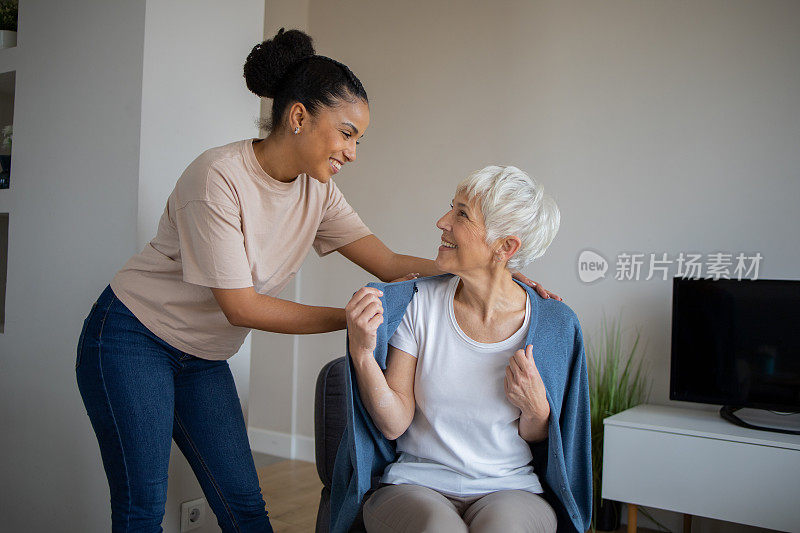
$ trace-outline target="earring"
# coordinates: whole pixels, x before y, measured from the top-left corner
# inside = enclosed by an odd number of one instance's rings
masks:
[[[300,129],[299,125],[298,127],[296,127],[293,133],[296,135],[299,133]]]

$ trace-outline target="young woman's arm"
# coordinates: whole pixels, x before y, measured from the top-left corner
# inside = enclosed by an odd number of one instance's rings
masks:
[[[395,254],[376,236],[371,234],[342,247],[336,250],[352,262],[385,282],[391,281],[406,276],[410,273],[415,273],[421,276],[431,276],[444,273],[431,260],[407,255]],[[542,298],[551,298],[562,300],[559,296],[548,291],[519,272],[514,272],[512,277],[534,288]]]
[[[444,273],[437,268],[432,260],[406,255],[397,254],[393,252],[378,238],[374,235],[370,234],[336,250],[355,264],[377,277],[382,281],[386,282],[400,278],[410,273],[416,273],[422,276],[430,276]]]
[[[327,307],[309,306],[257,293],[253,287],[238,289],[226,289],[212,288],[212,292],[228,320],[232,325],[279,333],[294,334],[307,334],[328,332],[345,329],[347,323],[344,309]],[[374,235],[368,235],[337,250],[348,259],[383,281],[396,281],[412,278],[408,274],[412,272],[424,276],[443,273],[433,265],[433,261],[406,255],[395,254]]]
[[[309,306],[257,293],[253,287],[237,289],[226,289],[212,288],[213,293],[229,322],[233,325],[272,332],[291,334],[305,334],[329,332],[344,329],[347,323],[344,309],[328,307]],[[394,253],[374,235],[369,235],[338,249],[343,256],[383,281],[389,281],[408,278],[408,273],[415,273],[421,276],[429,276],[443,273],[435,265],[432,260]],[[560,298],[519,273],[514,273],[515,278],[534,287],[543,298]]]
[[[387,439],[394,440],[404,433],[411,423],[415,411],[414,388],[414,378],[417,359],[409,354],[390,346],[388,351],[386,374],[382,371],[373,355],[376,341],[376,331],[383,319],[383,311],[377,289],[365,287],[359,290],[348,303],[346,309],[348,325],[350,354],[354,367],[358,386],[362,401],[376,426]]]
[[[279,333],[294,334],[305,334],[329,332],[344,329],[346,325],[345,310],[340,308],[322,307],[305,305],[257,293],[253,287],[237,289],[227,289],[211,288],[212,292],[226,317],[232,325]]]
[[[347,323],[344,309],[327,307],[309,306],[257,293],[253,287],[237,289],[226,289],[212,288],[212,292],[229,322],[233,325],[277,333],[296,334],[307,334],[328,332],[345,329]],[[408,273],[413,272],[423,276],[433,275],[441,273],[430,260],[392,253],[375,235],[369,235],[339,249],[340,253],[383,281],[409,279]]]

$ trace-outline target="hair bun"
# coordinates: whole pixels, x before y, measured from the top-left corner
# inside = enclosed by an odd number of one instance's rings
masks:
[[[260,97],[274,98],[279,82],[293,64],[302,59],[314,55],[314,51],[312,38],[304,32],[294,29],[286,31],[282,27],[273,38],[256,45],[249,54],[244,65],[244,76],[248,89]]]

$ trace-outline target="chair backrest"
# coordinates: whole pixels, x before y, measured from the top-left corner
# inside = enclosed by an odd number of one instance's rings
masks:
[[[335,459],[344,430],[347,415],[345,381],[346,361],[344,357],[340,357],[324,365],[316,381],[314,410],[315,422],[315,455],[318,474],[324,486],[321,492],[315,532],[320,533],[329,533],[331,484]],[[350,529],[350,533],[364,533],[364,528],[360,511]]]
[[[346,362],[344,357],[339,357],[325,365],[320,372],[316,381],[314,410],[315,424],[315,457],[318,474],[325,487],[330,488],[336,454],[345,428],[346,413],[345,368]]]

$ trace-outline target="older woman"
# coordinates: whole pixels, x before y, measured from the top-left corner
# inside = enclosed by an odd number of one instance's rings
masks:
[[[472,174],[459,185],[449,211],[436,224],[443,233],[435,265],[452,275],[412,281],[415,293],[388,342],[385,373],[376,359],[377,330],[384,322],[383,292],[378,288],[362,288],[347,305],[349,349],[359,395],[375,426],[387,440],[396,440],[397,458],[384,469],[380,485],[363,506],[363,519],[368,532],[489,532],[582,530],[588,525],[587,502],[591,502],[588,429],[588,398],[585,394],[585,370],[580,327],[574,314],[563,302],[543,300],[513,280],[511,271],[520,269],[543,254],[559,230],[560,214],[555,204],[535,181],[517,168],[490,166]],[[534,462],[537,443],[544,443],[545,458]],[[537,472],[534,463],[546,470]]]

